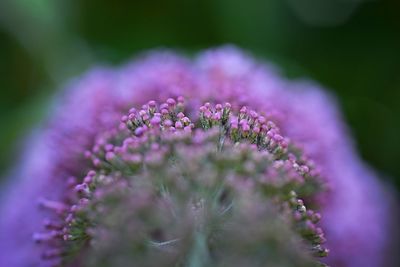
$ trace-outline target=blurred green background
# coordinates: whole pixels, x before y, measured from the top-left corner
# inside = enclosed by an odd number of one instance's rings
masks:
[[[235,44],[263,58],[278,64],[285,75],[291,78],[308,77],[318,81],[337,95],[346,119],[352,130],[363,158],[383,174],[384,178],[400,186],[400,168],[398,152],[400,148],[400,103],[400,1],[396,0],[233,0],[149,0],[145,1],[55,0],[0,0],[0,174],[4,174],[17,158],[20,142],[33,126],[45,118],[49,100],[63,82],[86,69],[95,62],[114,64],[122,63],[141,51],[153,48],[165,47],[191,53],[201,49],[228,43]]]

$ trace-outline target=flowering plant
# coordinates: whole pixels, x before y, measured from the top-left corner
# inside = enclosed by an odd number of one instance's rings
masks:
[[[383,188],[373,174],[357,157],[332,98],[311,82],[301,81],[292,82],[282,79],[273,67],[260,64],[232,46],[204,52],[193,62],[167,52],[156,52],[119,69],[97,68],[74,82],[59,99],[48,124],[31,141],[21,165],[7,189],[1,210],[0,235],[0,263],[5,266],[259,266],[382,266],[388,238],[389,204]]]

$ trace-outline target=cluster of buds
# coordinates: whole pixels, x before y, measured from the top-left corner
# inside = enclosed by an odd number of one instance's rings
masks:
[[[321,216],[311,210],[307,210],[300,196],[310,200],[322,187],[322,182],[314,167],[287,138],[282,137],[278,127],[271,121],[256,112],[243,107],[236,112],[229,103],[212,105],[207,103],[200,107],[198,117],[192,121],[185,113],[184,99],[180,97],[176,99],[171,98],[159,105],[154,101],[150,101],[139,110],[132,108],[127,115],[122,117],[119,127],[99,135],[93,149],[84,153],[92,161],[93,167],[82,179],[70,179],[71,196],[63,204],[43,200],[40,205],[53,209],[61,221],[48,223],[50,231],[34,235],[36,240],[50,241],[48,253],[42,257],[55,266],[75,264],[83,259],[84,266],[124,266],[133,262],[141,266],[191,266],[200,262],[208,266],[242,266],[246,264],[275,264],[283,259],[287,260],[282,267],[295,262],[297,266],[321,266],[317,257],[326,257],[328,250],[321,245],[325,242],[324,234],[317,224]],[[266,253],[272,249],[278,249],[278,254],[292,255],[288,258],[282,255],[274,260],[265,258],[257,252],[249,252],[241,245],[229,246],[227,239],[241,239],[240,235],[246,235],[246,246],[264,248]],[[253,228],[258,228],[260,218],[268,230],[255,234]],[[227,258],[228,251],[240,257],[236,265]],[[245,219],[248,231],[238,230],[232,225],[238,225]]]
[[[116,266],[314,266],[319,261],[335,266],[352,267],[398,266],[390,264],[394,228],[392,194],[358,156],[334,99],[318,85],[311,81],[284,79],[273,66],[258,61],[235,47],[227,46],[202,52],[191,59],[167,51],[153,52],[118,68],[95,68],[69,84],[59,97],[50,114],[47,123],[29,139],[21,159],[1,193],[0,212],[0,266],[24,267],[29,266],[101,267]],[[323,259],[327,252],[323,245],[326,237],[331,254]],[[321,212],[323,219],[318,223]]]

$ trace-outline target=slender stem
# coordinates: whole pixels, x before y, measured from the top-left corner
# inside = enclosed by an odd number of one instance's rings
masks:
[[[210,258],[208,246],[207,241],[207,239],[204,233],[198,232],[195,235],[194,244],[190,253],[187,267],[209,267],[210,265]]]

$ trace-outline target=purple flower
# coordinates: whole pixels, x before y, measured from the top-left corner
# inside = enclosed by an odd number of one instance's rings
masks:
[[[312,195],[309,200],[316,206],[322,215],[321,224],[327,239],[326,245],[332,253],[325,260],[333,266],[383,266],[389,239],[390,205],[387,193],[374,174],[358,157],[334,100],[316,85],[308,81],[290,81],[283,79],[272,66],[257,63],[250,57],[233,47],[224,47],[219,49],[206,51],[192,61],[166,52],[154,52],[119,69],[95,69],[72,83],[57,100],[48,123],[27,141],[27,149],[18,168],[3,189],[4,195],[1,208],[0,235],[0,266],[39,266],[44,263],[40,256],[48,259],[44,264],[57,265],[63,252],[56,249],[58,244],[49,247],[34,244],[31,240],[59,243],[58,237],[68,240],[70,233],[58,225],[60,213],[64,213],[64,203],[69,203],[78,194],[80,199],[72,208],[74,214],[78,214],[93,202],[87,200],[92,191],[89,185],[98,178],[99,170],[105,170],[104,160],[123,169],[119,164],[147,162],[158,166],[168,151],[158,148],[144,157],[125,149],[137,145],[135,140],[147,138],[149,132],[159,128],[193,135],[193,143],[205,144],[204,149],[198,149],[198,153],[205,153],[208,137],[196,134],[194,123],[199,122],[205,130],[220,125],[229,125],[229,140],[258,143],[258,136],[264,133],[269,143],[263,147],[275,155],[286,154],[291,144],[295,144],[307,157],[306,164],[296,164],[304,158],[294,159],[289,156],[282,161],[276,160],[265,176],[265,185],[296,182],[296,188],[301,188],[305,176],[322,177],[320,181],[327,185],[328,190]],[[158,204],[147,200],[154,192],[144,190],[144,194],[136,194],[120,200],[122,208],[136,201],[141,204],[134,209],[139,215],[144,210],[158,210]],[[245,216],[264,217],[268,212],[246,203],[249,197],[246,191],[237,190],[241,200],[240,205],[252,207]],[[112,187],[97,191],[96,197],[113,196],[125,187],[124,183],[116,182]],[[182,152],[195,162],[200,159],[194,153],[195,149],[182,147]],[[144,231],[148,229],[140,220],[121,217]],[[134,138],[123,136],[123,143],[119,144],[115,139],[121,139],[121,133],[127,131],[126,127],[133,132]],[[99,240],[116,237],[98,229],[96,233]],[[188,231],[193,218],[185,218],[180,226]],[[220,245],[222,253],[232,253],[232,249],[222,241]],[[186,110],[169,118],[171,110],[179,109],[181,104]],[[254,170],[254,161],[243,164],[244,169]],[[305,221],[315,215],[311,214],[305,215],[294,215]],[[245,240],[249,246],[263,241],[257,239]],[[311,232],[318,231],[314,224],[306,223]],[[72,223],[75,217],[66,215],[65,221]],[[285,172],[285,179],[276,177],[279,171]],[[97,214],[88,214],[86,218],[96,219]],[[110,209],[118,216],[122,216],[118,209]],[[227,117],[226,110],[236,111]],[[251,223],[238,218],[239,214],[236,222]],[[107,251],[108,247],[104,248],[100,246],[98,251]],[[242,264],[250,264],[244,256]],[[158,214],[150,212],[148,219]],[[185,211],[184,207],[178,205],[179,210]],[[239,237],[242,230],[236,228]],[[43,232],[44,226],[51,230]],[[186,168],[191,168],[189,160]],[[89,171],[96,167],[96,172]]]

